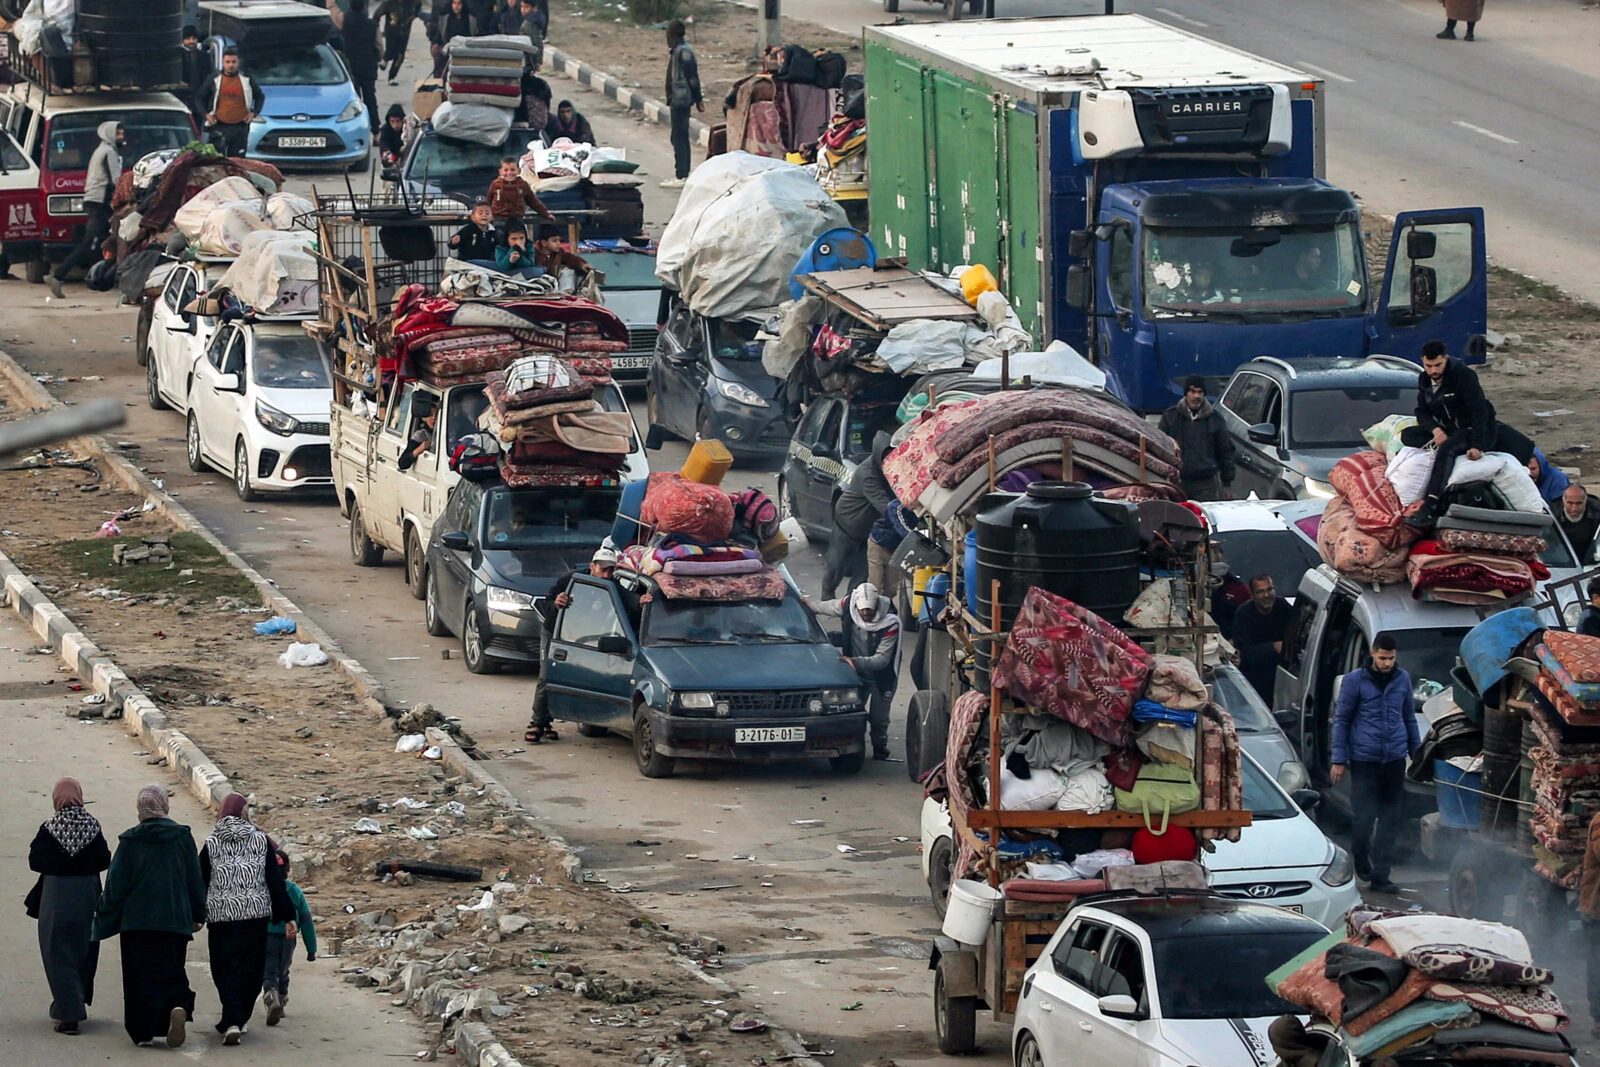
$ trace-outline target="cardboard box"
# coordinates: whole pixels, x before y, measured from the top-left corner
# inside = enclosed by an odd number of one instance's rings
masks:
[[[431,119],[433,114],[444,100],[444,87],[441,79],[431,77],[417,81],[413,96],[412,109],[419,119],[426,121]]]

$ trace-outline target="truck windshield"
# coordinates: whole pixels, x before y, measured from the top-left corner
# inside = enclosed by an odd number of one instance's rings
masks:
[[[349,80],[345,70],[329,45],[321,44],[311,47],[266,49],[241,56],[241,65],[244,72],[261,85],[338,85]]]
[[[1329,316],[1363,311],[1365,304],[1365,270],[1358,227],[1353,223],[1302,226],[1206,228],[1146,228],[1143,279],[1146,311],[1153,318],[1267,317],[1287,313]]]
[[[827,638],[813,616],[792,592],[780,602],[761,600],[732,603],[666,599],[657,594],[644,617],[642,640],[643,645],[699,644],[826,643]]]
[[[126,167],[130,166],[150,152],[180,148],[196,138],[186,112],[152,109],[113,111],[92,111],[58,114],[50,118],[47,139],[46,167],[53,171],[86,171],[93,153],[100,143],[96,127],[110,119],[124,126],[125,140],[120,153]]]
[[[253,375],[256,384],[266,388],[303,389],[331,388],[331,383],[320,345],[308,336],[264,336],[258,333],[255,339]]]
[[[496,550],[593,548],[610,532],[620,497],[620,489],[584,487],[508,489],[490,494],[484,513],[484,546]]]

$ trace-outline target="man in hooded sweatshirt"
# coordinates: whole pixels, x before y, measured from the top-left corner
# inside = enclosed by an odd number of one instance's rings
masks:
[[[74,268],[91,265],[101,259],[101,246],[109,235],[110,203],[122,170],[120,150],[125,138],[124,127],[113,119],[99,124],[97,132],[100,142],[89,159],[83,197],[86,222],[82,241],[57,267],[49,279],[50,290],[57,299],[65,298],[61,283]]]
[[[857,672],[868,709],[869,728],[874,760],[890,760],[888,737],[891,704],[898,678],[900,621],[888,599],[880,595],[875,585],[863,582],[845,598],[821,601],[813,605],[815,614],[841,618],[843,626],[843,656]]]
[[[1220,415],[1206,397],[1204,377],[1195,375],[1185,379],[1183,399],[1165,411],[1159,420],[1159,428],[1177,442],[1180,451],[1182,487],[1187,498],[1196,501],[1211,501],[1232,499],[1231,487],[1236,471],[1232,440]]]
[[[1334,714],[1330,778],[1337,785],[1348,769],[1351,778],[1352,856],[1358,878],[1368,881],[1375,892],[1394,894],[1399,890],[1390,879],[1394,842],[1399,835],[1404,814],[1405,762],[1421,746],[1410,674],[1397,664],[1397,643],[1391,635],[1381,634],[1373,640],[1369,663],[1341,678]]]
[[[868,577],[868,542],[873,527],[885,514],[895,496],[883,472],[884,457],[891,446],[889,433],[880,431],[874,438],[870,456],[850,472],[833,507],[833,527],[828,546],[822,592],[825,598],[831,598],[840,582],[852,586]]]

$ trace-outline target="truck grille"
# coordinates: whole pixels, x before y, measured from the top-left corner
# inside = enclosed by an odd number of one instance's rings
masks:
[[[716,700],[729,702],[731,714],[764,714],[809,713],[810,700],[820,699],[820,691],[754,691],[750,692],[720,692],[716,694]]]

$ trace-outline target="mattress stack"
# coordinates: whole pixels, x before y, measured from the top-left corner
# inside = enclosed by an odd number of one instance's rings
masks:
[[[521,102],[521,77],[535,48],[528,37],[517,35],[489,35],[478,37],[454,37],[446,45],[448,60],[445,76],[446,96],[454,104],[472,104],[515,110]]]
[[[1529,822],[1539,874],[1557,883],[1574,889],[1581,875],[1590,822],[1600,809],[1600,639],[1553,629],[1529,639],[1533,647],[1527,650],[1539,666],[1528,726],[1539,743],[1531,749],[1534,810]]]
[[[509,486],[558,485],[595,478],[612,479],[620,475],[632,443],[632,419],[625,413],[605,412],[593,398],[595,385],[581,376],[570,364],[549,354],[519,357],[504,370],[487,373],[485,391],[490,402],[478,425],[501,441],[500,476]]]

